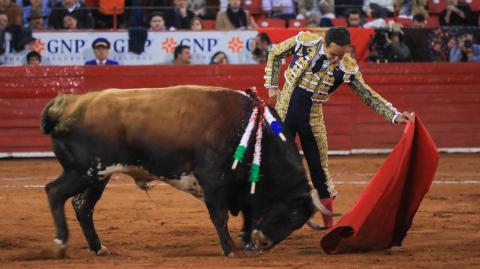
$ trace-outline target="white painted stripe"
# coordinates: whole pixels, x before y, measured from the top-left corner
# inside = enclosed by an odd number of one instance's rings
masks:
[[[0,152],[0,158],[36,158],[55,157],[54,153],[52,152]]]
[[[434,180],[433,183],[434,184],[444,185],[442,184],[451,185],[461,185],[476,184],[480,184],[480,180],[457,180],[459,181],[453,180]],[[0,185],[0,189],[24,188],[44,188],[45,185],[41,184],[27,184],[25,185]],[[342,181],[344,180],[336,181],[334,180],[335,185],[365,185],[369,183],[369,181]],[[136,184],[130,183],[110,183],[106,186],[109,188],[114,187],[137,186]],[[160,181],[159,183],[151,185],[154,187],[157,186],[163,187],[169,185]]]
[[[338,156],[351,155],[374,154],[387,154],[392,152],[392,149],[384,148],[378,149],[362,149],[340,150],[329,150],[328,154],[333,156],[338,155]],[[3,158],[40,158],[55,157],[54,152],[0,152],[0,159]],[[465,148],[459,147],[453,148],[438,148],[438,152],[443,153],[480,153],[480,147]],[[303,155],[302,150],[299,154]]]

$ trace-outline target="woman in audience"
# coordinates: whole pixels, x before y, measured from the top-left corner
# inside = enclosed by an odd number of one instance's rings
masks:
[[[226,11],[220,11],[217,13],[216,24],[216,30],[224,30],[247,29],[256,29],[257,27],[254,18],[250,15],[248,11],[244,10],[241,4],[241,0],[230,0]]]
[[[225,53],[221,51],[217,51],[212,57],[210,61],[210,64],[229,64],[228,59]]]
[[[203,30],[204,26],[203,28],[203,23],[201,18],[196,16],[197,17],[195,17],[191,20],[191,24],[190,29],[193,30],[197,31],[202,30]]]

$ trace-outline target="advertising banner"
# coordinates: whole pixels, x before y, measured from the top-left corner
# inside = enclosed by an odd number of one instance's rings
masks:
[[[252,56],[252,47],[255,41],[256,31],[180,31],[158,32],[149,32],[144,52],[139,55],[129,51],[129,35],[127,31],[107,32],[74,32],[57,31],[53,32],[34,32],[33,37],[37,39],[20,52],[15,52],[12,47],[10,34],[6,34],[5,43],[6,54],[0,55],[0,64],[14,66],[25,65],[25,56],[32,49],[42,54],[42,65],[83,65],[86,61],[94,59],[92,43],[96,38],[101,37],[108,39],[111,44],[109,59],[115,60],[124,65],[136,65],[169,64],[173,62],[173,54],[175,47],[181,44],[190,46],[191,64],[209,64],[211,58],[216,52],[221,51],[227,55],[230,64],[251,64],[255,63]]]

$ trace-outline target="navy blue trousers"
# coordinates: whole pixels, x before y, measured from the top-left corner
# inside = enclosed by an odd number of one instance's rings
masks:
[[[311,177],[312,183],[317,190],[320,198],[326,198],[331,197],[326,182],[327,182],[327,178],[323,169],[322,166],[319,149],[311,129],[310,122],[310,115],[312,103],[311,97],[312,93],[308,92],[302,88],[296,87],[293,92],[290,99],[286,117],[284,123],[286,131],[293,139],[298,132],[304,155],[307,162]]]

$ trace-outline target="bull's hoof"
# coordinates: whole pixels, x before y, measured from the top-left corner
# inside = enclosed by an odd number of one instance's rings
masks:
[[[95,255],[100,256],[108,256],[110,255],[110,251],[103,245],[101,245],[101,249],[96,252]]]
[[[254,251],[258,250],[256,246],[253,242],[249,242],[245,244],[243,248],[244,250],[249,251]]]
[[[67,245],[60,240],[58,239],[54,239],[54,243],[52,249],[52,257],[50,258],[59,259],[63,259],[66,257]]]
[[[226,256],[230,258],[243,258],[252,257],[256,255],[256,252],[247,251],[243,250],[236,250],[227,254]]]

